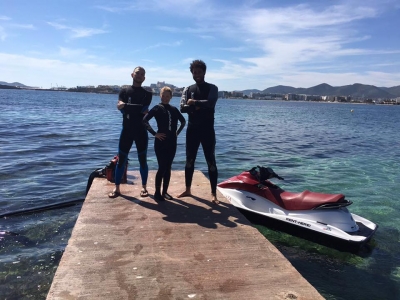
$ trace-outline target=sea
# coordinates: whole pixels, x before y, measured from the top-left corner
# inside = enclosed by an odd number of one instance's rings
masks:
[[[216,106],[215,127],[217,137],[216,154],[220,182],[257,165],[270,167],[285,180],[273,182],[289,191],[298,192],[305,190],[327,193],[342,193],[354,203],[349,207],[350,211],[377,223],[379,228],[369,243],[357,253],[338,250],[261,225],[254,225],[326,299],[400,299],[400,200],[400,105],[378,105],[233,99],[219,99]],[[9,215],[0,219],[0,299],[45,299],[81,208],[89,175],[96,169],[104,167],[116,153],[121,126],[121,113],[116,109],[117,95],[26,90],[0,90],[0,216]],[[173,170],[183,170],[185,161],[185,129],[178,139],[178,149],[173,165]],[[157,170],[157,163],[153,148],[153,137],[150,137],[148,156],[149,169]],[[207,174],[206,163],[200,150],[195,168]],[[133,146],[129,170],[137,170],[136,150]],[[63,203],[72,204],[33,212],[28,210]],[[174,97],[170,103],[178,107],[180,99]],[[154,95],[151,107],[159,102],[159,97]]]

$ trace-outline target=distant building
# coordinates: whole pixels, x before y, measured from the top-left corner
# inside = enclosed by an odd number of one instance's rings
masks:
[[[232,97],[237,98],[243,98],[243,92],[237,91],[233,91],[231,94]]]
[[[69,89],[64,86],[58,86],[56,87],[51,87],[51,90],[64,91],[68,90]]]
[[[228,94],[230,94],[226,91],[218,91],[218,98],[228,98]]]
[[[305,95],[306,97],[306,101],[320,101],[322,100],[322,96],[318,95]]]

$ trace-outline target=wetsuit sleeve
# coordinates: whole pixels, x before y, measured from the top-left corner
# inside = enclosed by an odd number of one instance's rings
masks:
[[[185,126],[186,124],[186,120],[182,114],[180,113],[178,109],[176,109],[178,117],[179,123],[180,121],[180,126],[177,131],[177,136],[178,136]]]
[[[145,115],[143,119],[143,123],[145,127],[148,131],[148,132],[154,136],[157,134],[151,126],[149,122],[150,119],[154,117],[155,113],[155,109],[153,108]]]
[[[188,100],[187,96],[189,87],[187,87],[183,90],[180,103],[180,112],[184,113],[188,113],[192,111],[192,109],[190,109],[190,106],[186,104]]]
[[[152,100],[152,93],[151,93],[147,91],[146,92],[146,98],[143,104],[143,106],[141,112],[142,113],[144,114],[147,113],[148,110]]]
[[[216,105],[216,103],[218,99],[218,87],[212,84],[209,84],[210,88],[209,94],[207,99],[203,100],[196,100],[195,102],[195,106],[212,109],[214,109]]]
[[[119,93],[118,101],[120,101],[127,102],[125,101],[124,101],[126,93],[126,89],[121,89]],[[126,111],[124,110],[125,106],[124,108],[120,109],[120,111],[122,114]]]

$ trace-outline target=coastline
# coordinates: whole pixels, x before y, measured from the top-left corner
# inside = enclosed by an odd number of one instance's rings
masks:
[[[270,101],[279,101],[305,103],[322,103],[345,104],[352,104],[375,105],[400,105],[400,102],[396,102],[393,100],[383,100],[383,102],[377,102],[368,100],[368,102],[364,101],[349,101],[351,102],[345,101],[325,101],[309,100],[311,101],[303,100],[297,100],[275,99],[264,99],[242,98],[230,97],[228,98],[220,98],[218,99],[235,100],[242,100],[247,101],[247,100]],[[0,85],[0,89],[26,90],[50,92],[67,92],[69,93],[74,92],[78,93],[101,94],[118,94],[120,91],[103,90],[99,90],[95,88],[89,90],[55,89],[48,89],[28,88],[24,88],[4,85]],[[158,95],[158,93],[153,92],[153,95]],[[176,97],[181,97],[179,96],[173,96]]]

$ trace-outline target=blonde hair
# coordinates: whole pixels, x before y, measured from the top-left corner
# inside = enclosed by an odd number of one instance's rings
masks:
[[[160,91],[160,95],[164,94],[163,93],[163,92],[168,91],[170,94],[172,98],[172,89],[170,87],[166,86],[164,86]]]

